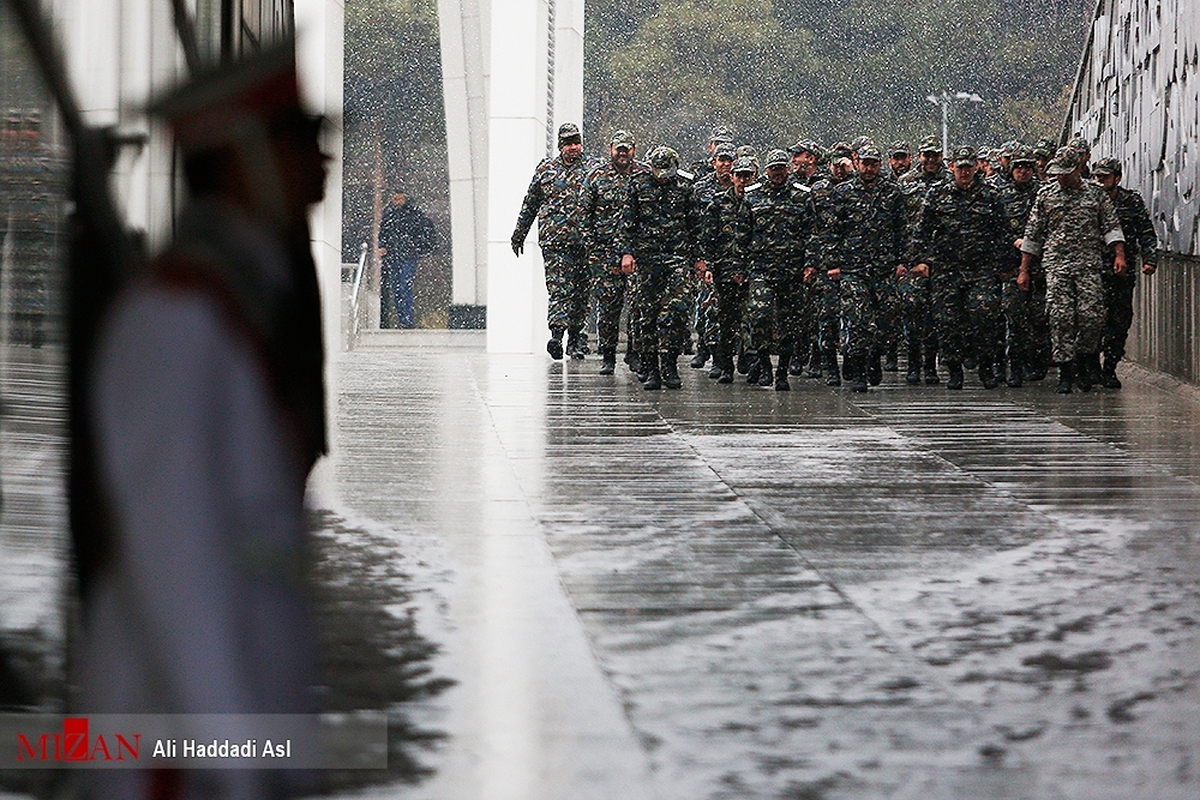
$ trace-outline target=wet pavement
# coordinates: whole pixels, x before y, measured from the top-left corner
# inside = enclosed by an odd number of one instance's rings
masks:
[[[621,365],[615,377],[597,376],[598,361],[570,362],[451,349],[396,349],[350,352],[342,363],[337,461],[327,471],[339,513],[379,529],[379,557],[413,578],[416,627],[439,648],[430,674],[454,686],[400,708],[436,741],[417,756],[432,773],[403,786],[377,787],[369,796],[408,798],[896,798],[1157,798],[1200,798],[1200,402],[1195,391],[1131,369],[1124,390],[1056,396],[1051,381],[988,392],[969,379],[965,391],[906,386],[894,372],[866,396],[797,378],[790,393],[713,382],[685,366],[683,391],[646,392]]]

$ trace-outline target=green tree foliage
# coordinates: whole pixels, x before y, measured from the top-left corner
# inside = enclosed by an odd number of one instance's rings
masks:
[[[697,151],[714,123],[728,124],[738,139],[762,147],[787,144],[804,134],[829,143],[865,133],[884,143],[898,137],[913,139],[940,130],[940,111],[926,100],[926,95],[963,89],[985,97],[984,105],[954,109],[951,137],[981,144],[1056,134],[1064,107],[1064,88],[1071,84],[1093,4],[1091,0],[914,0],[901,4],[879,0],[852,0],[840,4],[814,0],[587,0],[585,94],[591,136],[601,136],[618,127],[632,128],[646,143],[669,142]]]

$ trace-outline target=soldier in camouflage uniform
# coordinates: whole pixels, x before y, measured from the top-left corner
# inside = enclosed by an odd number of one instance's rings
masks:
[[[810,228],[808,196],[811,190],[802,184],[788,180],[790,157],[786,151],[775,149],[768,152],[764,160],[767,180],[747,189],[739,224],[739,239],[744,249],[749,280],[749,298],[747,304],[750,358],[757,356],[758,385],[771,386],[773,372],[775,390],[789,391],[788,367],[804,311],[804,248]],[[772,350],[779,354],[778,369],[773,371],[770,358]]]
[[[1103,189],[1081,179],[1082,160],[1076,150],[1066,147],[1059,149],[1046,170],[1057,179],[1042,188],[1036,199],[1021,245],[1022,259],[1018,275],[1018,285],[1023,291],[1030,287],[1032,259],[1041,254],[1047,282],[1046,302],[1051,336],[1052,357],[1059,367],[1058,393],[1070,393],[1077,377],[1079,389],[1086,391],[1099,379],[1099,350],[1105,318],[1103,274],[1105,269],[1104,248],[1109,245],[1115,248],[1112,270],[1118,276],[1126,271],[1124,237],[1116,211]]]
[[[801,329],[797,334],[794,351],[789,366],[789,375],[799,376],[808,364],[807,377],[821,377],[821,358],[818,338],[816,334],[817,282],[814,277],[803,282],[803,304],[804,312],[801,316]],[[789,150],[791,157],[790,181],[811,188],[825,177],[817,164],[824,149],[812,139],[800,139]]]
[[[906,141],[900,140],[892,143],[889,148],[888,159],[889,168],[888,174],[892,180],[899,181],[901,177],[911,170],[913,165],[911,145]]]
[[[1046,171],[1048,163],[1054,155],[1057,148],[1057,144],[1055,140],[1047,137],[1043,137],[1037,141],[1033,148],[1036,166],[1035,175],[1039,182],[1043,184],[1049,179]]]
[[[649,156],[650,172],[637,175],[631,184],[616,239],[616,248],[622,255],[622,270],[639,274],[636,303],[642,310],[636,340],[645,344],[641,359],[645,377],[644,389],[681,388],[677,360],[684,347],[696,273],[704,274],[706,267],[700,256],[702,215],[694,196],[691,176],[680,172],[678,154],[669,147],[656,147]]]
[[[809,296],[813,298],[811,308],[822,365],[821,372],[828,386],[840,386],[841,378],[837,358],[837,351],[840,334],[840,285],[838,279],[830,275],[831,263],[821,251],[820,243],[825,240],[825,233],[836,221],[833,202],[833,189],[854,175],[848,144],[840,142],[830,148],[829,175],[812,186],[809,198],[809,216],[811,223],[811,232],[807,242],[805,261],[812,285]]]
[[[936,365],[937,355],[937,336],[933,318],[931,283],[929,274],[910,269],[908,265],[902,265],[897,271],[897,292],[902,326],[907,350],[907,384],[921,383],[923,366],[925,383],[931,385],[939,383]],[[898,179],[908,212],[909,238],[915,233],[922,205],[930,189],[953,178],[944,165],[941,141],[936,135],[924,137],[919,146],[919,164]]]
[[[757,175],[757,163],[750,157],[741,157],[734,162],[732,173],[733,185],[729,190],[716,196],[707,206],[704,227],[704,253],[708,271],[705,280],[711,282],[717,302],[717,345],[714,351],[714,364],[719,369],[717,381],[725,385],[733,381],[734,355],[742,330],[746,312],[748,284],[743,256],[739,243],[740,223],[747,187],[752,185]]]
[[[634,137],[626,131],[617,130],[610,139],[610,162],[591,171],[585,186],[583,224],[589,265],[593,276],[597,313],[598,350],[603,362],[598,374],[611,375],[615,372],[615,356],[619,334],[620,314],[630,287],[630,276],[621,270],[621,255],[614,242],[630,184],[635,176],[649,169],[635,160],[636,148]],[[627,346],[629,353],[636,352],[636,344],[631,338]]]
[[[939,343],[949,376],[947,384],[948,389],[961,389],[963,385],[963,363],[969,343],[978,363],[980,383],[987,389],[995,389],[999,382],[994,369],[998,359],[1003,357],[1003,320],[1001,302],[1001,247],[1009,240],[1003,205],[995,190],[981,180],[977,180],[976,150],[966,146],[955,149],[953,165],[954,180],[935,185],[925,198],[912,242],[912,269],[930,274],[934,314]]]
[[[1003,203],[1008,224],[1006,246],[1002,247],[1002,271],[1004,278],[1002,302],[1007,328],[1007,347],[1009,362],[1007,385],[1014,388],[1021,387],[1027,374],[1032,380],[1040,374],[1034,365],[1040,360],[1041,341],[1048,338],[1045,314],[1045,277],[1039,264],[1031,265],[1031,288],[1024,292],[1017,287],[1016,276],[1020,261],[1020,242],[1040,185],[1034,177],[1035,163],[1032,150],[1019,145],[1010,155],[1008,175],[996,174],[991,182]]]
[[[1132,300],[1137,278],[1137,263],[1141,261],[1141,272],[1147,276],[1155,274],[1157,266],[1157,236],[1143,200],[1138,192],[1121,187],[1122,165],[1115,157],[1097,160],[1092,170],[1093,176],[1112,202],[1125,236],[1125,254],[1129,266],[1123,275],[1115,273],[1112,257],[1106,257],[1104,276],[1106,303],[1106,315],[1101,350],[1104,358],[1101,373],[1101,382],[1107,388],[1119,389],[1122,385],[1115,372],[1116,364],[1124,357],[1126,340],[1133,316]]]
[[[689,166],[688,173],[696,179],[702,178],[712,172],[714,168],[713,162],[718,148],[722,145],[732,146],[734,141],[733,135],[729,128],[723,125],[718,125],[712,129],[706,149],[707,154],[704,159],[693,161]]]
[[[691,368],[700,369],[704,367],[708,359],[715,351],[718,336],[717,327],[717,301],[711,283],[702,282],[698,287],[695,314],[697,341],[697,352],[690,362]],[[731,143],[720,142],[715,146],[712,162],[712,171],[696,180],[693,187],[700,209],[706,209],[715,196],[728,191],[733,185],[731,173],[735,152]],[[710,377],[719,377],[719,371]]]
[[[546,348],[553,359],[561,359],[563,355],[563,332],[568,331],[567,353],[573,358],[582,359],[586,351],[586,334],[583,330],[587,313],[590,282],[583,237],[584,189],[589,170],[582,154],[582,140],[578,126],[566,122],[558,130],[559,157],[544,159],[536,169],[523,202],[511,240],[512,251],[519,257],[523,251],[526,238],[535,218],[538,222],[538,240],[543,256],[548,294],[548,325],[551,335]]]
[[[881,178],[882,154],[872,145],[864,145],[859,151],[859,171],[855,177],[837,186],[833,192],[833,223],[824,230],[820,248],[823,258],[827,259],[829,277],[840,282],[841,313],[845,370],[855,392],[866,392],[869,384],[878,385],[882,378],[880,359],[886,345],[886,335],[895,316],[894,276],[907,244],[907,219],[903,196],[896,183]]]

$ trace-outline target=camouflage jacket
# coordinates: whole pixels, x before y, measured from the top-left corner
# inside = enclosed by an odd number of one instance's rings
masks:
[[[734,273],[744,273],[743,256],[739,240],[740,220],[745,200],[744,196],[739,197],[734,189],[730,189],[715,196],[706,208],[702,239],[702,249],[704,257],[715,278],[719,279]]]
[[[649,259],[653,260],[674,256],[686,258],[690,263],[699,260],[701,249],[702,211],[696,201],[691,182],[679,174],[665,183],[658,181],[651,172],[647,171],[637,175],[630,185],[614,244],[616,251],[622,254],[632,254],[636,260]]]
[[[643,164],[633,161],[628,172],[623,173],[615,169],[610,162],[591,171],[585,184],[583,218],[584,240],[589,253],[604,255],[615,253],[615,240],[630,185],[637,175],[649,172],[649,168]]]
[[[992,185],[996,188],[1004,208],[1007,222],[1008,239],[1002,248],[1003,260],[1002,268],[1006,271],[1015,270],[1020,260],[1020,251],[1013,246],[1013,242],[1022,237],[1034,202],[1040,188],[1040,183],[1035,177],[1023,185],[1009,180],[994,181]]]
[[[812,190],[802,184],[789,180],[776,188],[765,182],[747,188],[738,223],[739,246],[743,249],[747,266],[751,272],[784,262],[795,268],[803,267],[806,242],[812,227],[811,206],[808,200]]]
[[[835,187],[832,197],[832,223],[823,232],[822,250],[831,254],[842,270],[856,272],[881,269],[890,273],[906,254],[908,225],[903,194],[896,183],[880,178],[870,187],[865,184],[859,175]]]
[[[904,196],[908,226],[909,230],[908,234],[910,238],[915,232],[922,204],[930,188],[945,182],[954,180],[952,174],[944,169],[930,175],[924,172],[920,163],[896,180]]]
[[[825,272],[837,265],[835,253],[824,248],[829,241],[829,231],[836,222],[834,194],[836,187],[845,183],[849,180],[836,183],[828,175],[812,185],[808,199],[810,224],[810,232],[805,245],[805,264]]]
[[[1134,258],[1139,257],[1146,263],[1157,264],[1158,239],[1155,229],[1151,221],[1143,199],[1138,192],[1118,186],[1115,197],[1111,198],[1120,222],[1125,239],[1126,256],[1131,270],[1134,266]]]
[[[1040,256],[1047,272],[1068,265],[1099,271],[1103,268],[1103,247],[1124,239],[1118,216],[1112,203],[1101,187],[1087,182],[1069,189],[1055,180],[1045,184],[1037,195],[1024,234],[1021,251]]]
[[[910,264],[927,263],[936,271],[947,269],[979,275],[999,272],[1003,268],[1000,261],[1003,246],[1008,240],[1008,226],[1003,206],[995,190],[982,181],[975,181],[964,191],[953,180],[935,185],[930,189],[922,205],[910,249]]]
[[[513,234],[515,240],[525,240],[536,216],[538,223],[538,241],[542,248],[551,250],[578,249],[583,247],[583,200],[585,181],[590,171],[586,158],[581,158],[573,164],[565,164],[561,157],[544,159],[536,169],[524,199]]]
[[[708,204],[718,195],[728,190],[732,184],[731,178],[729,183],[722,185],[717,177],[717,172],[714,170],[696,180],[693,184],[693,189],[701,208],[707,208]]]

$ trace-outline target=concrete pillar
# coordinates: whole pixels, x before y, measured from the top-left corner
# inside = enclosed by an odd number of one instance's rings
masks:
[[[582,122],[583,0],[515,0],[504,3],[504,14],[492,17],[488,190],[488,352],[532,353],[540,351],[548,334],[545,321],[547,299],[541,258],[532,232],[522,258],[515,258],[510,248],[510,236],[534,167],[541,159],[553,154],[553,131],[565,121]],[[551,45],[553,46],[554,86],[550,82]]]

